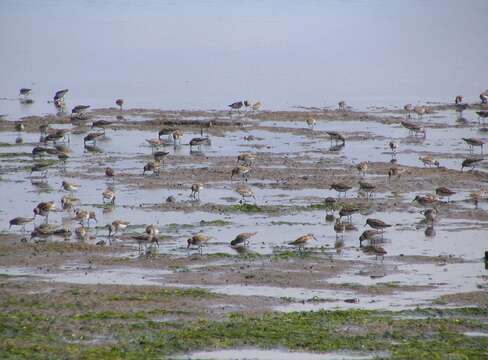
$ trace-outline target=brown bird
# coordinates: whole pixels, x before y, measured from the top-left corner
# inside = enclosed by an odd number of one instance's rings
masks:
[[[110,189],[107,189],[102,192],[102,199],[104,204],[106,199],[108,201],[113,205],[115,203],[116,195],[114,191]]]
[[[470,167],[472,171],[473,169],[474,171],[474,167],[479,163],[485,159],[482,158],[468,158],[464,160],[463,160],[462,164],[461,171],[463,171],[464,167]]]
[[[368,168],[368,162],[366,161],[362,162],[360,162],[360,163],[356,165],[356,168],[361,175],[364,176],[366,175],[366,172]]]
[[[384,229],[391,227],[393,225],[388,224],[381,220],[372,218],[368,218],[366,221],[366,223],[364,226],[368,225],[372,228],[376,230],[381,230],[383,233]]]
[[[376,185],[372,184],[367,182],[359,181],[359,189],[360,191],[364,191],[367,195],[369,199],[372,196],[376,189]]]
[[[96,140],[100,137],[104,135],[104,132],[93,132],[91,133],[90,133],[84,137],[84,144],[86,145],[87,142],[91,142],[94,144],[96,144]]]
[[[235,188],[234,190],[242,197],[240,201],[241,205],[244,201],[245,203],[245,198],[252,197],[256,203],[256,199],[254,191],[248,186],[243,185]]]
[[[105,171],[105,175],[110,178],[114,179],[115,173],[115,171],[110,167],[106,167]]]
[[[302,252],[301,251],[307,243],[313,239],[317,240],[313,234],[309,233],[310,234],[303,235],[299,237],[293,241],[288,244],[291,245],[292,245],[297,247],[300,252]]]
[[[344,239],[345,225],[341,220],[340,218],[337,218],[335,223],[334,226],[334,230],[336,234],[336,240],[340,235],[342,239],[343,237]]]
[[[436,160],[430,155],[425,155],[427,156],[420,156],[419,159],[423,164],[425,166],[433,167],[432,166],[440,167],[440,163]]]
[[[413,202],[417,202],[421,205],[424,206],[428,206],[436,204],[438,201],[437,197],[433,195],[429,194],[428,195],[422,196],[418,195],[414,198]]]
[[[116,220],[106,226],[108,230],[108,237],[110,237],[120,231],[122,231],[126,229],[130,223],[130,222],[122,220]]]
[[[470,151],[472,152],[474,147],[480,147],[481,149],[481,153],[483,153],[483,146],[485,143],[483,140],[474,138],[463,138],[463,139],[469,146]]]
[[[48,202],[42,202],[37,205],[33,210],[35,217],[39,215],[45,217],[46,221],[46,225],[48,223],[48,219],[49,213],[56,210],[56,207],[54,202],[50,201]]]
[[[234,176],[240,176],[245,177],[246,182],[247,180],[247,174],[250,172],[251,168],[252,167],[242,165],[238,165],[238,166],[233,168],[231,172],[231,181],[233,180]]]
[[[188,249],[192,246],[197,246],[201,254],[203,245],[207,244],[210,237],[201,233],[198,234],[194,235],[190,238],[187,241],[187,249]]]
[[[191,198],[196,199],[198,194],[198,198],[200,201],[200,192],[203,188],[203,184],[201,183],[194,183],[196,184],[192,184],[191,188],[191,192],[190,197],[193,197]]]
[[[375,243],[373,242],[378,241],[378,237],[381,233],[380,231],[376,230],[365,230],[361,235],[359,238],[360,242],[360,246],[362,246],[362,242],[364,241],[368,241],[371,243]]]
[[[391,182],[391,178],[394,176],[398,176],[398,177],[406,171],[405,169],[397,166],[393,166],[395,167],[391,167],[388,172],[388,182]]]
[[[347,195],[347,191],[351,189],[352,187],[344,183],[334,183],[330,185],[330,189],[334,189],[335,190],[339,193],[339,198],[341,193],[345,193],[344,194],[345,197]]]
[[[234,240],[232,240],[230,244],[232,247],[247,246],[249,245],[249,239],[258,233],[256,232],[248,232],[246,233],[242,233],[238,234]]]
[[[352,215],[359,212],[361,208],[350,205],[347,206],[344,206],[339,212],[339,214],[340,218],[345,217],[347,217],[351,222]]]
[[[415,124],[411,122],[406,121],[402,121],[401,124],[403,127],[409,130],[409,133],[414,133],[416,136],[418,133],[422,133],[425,137],[426,133],[425,128],[422,126]]]
[[[120,98],[116,100],[115,103],[118,107],[119,105],[121,112],[123,107],[124,101],[124,100]]]
[[[438,210],[435,208],[430,208],[425,210],[421,213],[423,214],[425,218],[425,222],[430,223],[436,222],[435,221],[435,220],[438,214]]]
[[[438,196],[443,197],[447,197],[449,203],[449,198],[454,195],[456,194],[456,192],[446,187],[439,187],[435,189],[435,192]]]
[[[337,143],[339,142],[344,143],[345,143],[345,138],[339,132],[333,131],[327,131],[326,133],[329,135],[331,142],[334,141]]]
[[[340,100],[338,104],[339,110],[344,111],[347,109],[346,102],[344,100]]]
[[[159,175],[160,173],[160,167],[159,162],[151,161],[144,165],[143,171],[143,175],[145,175],[146,172],[151,172],[156,175]]]
[[[34,218],[20,217],[15,217],[9,221],[9,229],[13,226],[21,226],[22,228],[22,232],[25,232],[25,227],[26,225],[34,220]]]
[[[404,107],[404,109],[406,113],[406,117],[409,118],[411,117],[411,114],[414,108],[412,104],[406,104]]]

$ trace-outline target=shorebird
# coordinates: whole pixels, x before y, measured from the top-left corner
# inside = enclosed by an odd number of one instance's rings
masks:
[[[389,147],[392,152],[392,157],[395,158],[396,158],[397,151],[399,146],[398,142],[396,141],[391,140],[388,145],[389,145]]]
[[[436,219],[438,214],[438,210],[435,208],[430,208],[423,211],[422,212],[425,218],[425,222],[427,223],[431,223],[435,222]]]
[[[79,199],[75,197],[71,196],[64,195],[61,199],[61,205],[63,209],[64,210],[68,210],[72,208],[75,203],[79,201]]]
[[[52,211],[56,211],[56,207],[54,202],[50,201],[48,202],[42,202],[37,205],[33,210],[35,217],[39,215],[45,217],[46,221],[46,225],[48,222],[48,217],[50,212]]]
[[[151,149],[153,153],[155,148],[157,149],[164,144],[164,141],[160,139],[147,139],[145,140],[151,147]]]
[[[257,232],[248,232],[244,233],[241,233],[237,235],[235,239],[230,242],[230,245],[233,247],[248,246],[249,244],[249,239],[257,234]]]
[[[150,161],[144,165],[143,172],[143,176],[144,176],[146,172],[152,172],[154,176],[155,175],[159,175],[160,173],[160,166],[159,162],[151,161]]]
[[[474,147],[480,147],[481,149],[481,153],[483,153],[483,146],[485,143],[483,140],[474,138],[462,138],[469,146],[470,152],[472,152]]]
[[[457,95],[455,98],[455,102],[454,100],[455,105],[461,104],[462,103],[464,98],[463,97],[462,95]]]
[[[372,248],[373,251],[375,255],[375,260],[378,260],[378,257],[381,256],[381,260],[383,263],[384,259],[384,255],[386,255],[387,253],[387,252],[383,247],[374,245]]]
[[[153,155],[154,158],[156,163],[159,164],[162,160],[163,166],[164,164],[164,160],[169,154],[169,152],[161,151],[155,151]]]
[[[181,145],[181,139],[183,135],[183,132],[181,130],[177,129],[178,130],[173,131],[172,136],[175,147],[177,143]]]
[[[324,203],[326,212],[327,215],[330,212],[334,212],[337,201],[335,198],[332,197],[328,197],[324,199]]]
[[[81,185],[73,184],[75,183],[70,183],[66,181],[63,180],[62,183],[61,187],[66,191],[71,192],[77,191],[80,186]]]
[[[344,111],[346,110],[346,102],[344,100],[340,100],[338,104],[339,110]]]
[[[90,133],[84,137],[84,144],[86,145],[87,142],[91,142],[94,144],[96,144],[96,140],[104,135],[104,132],[94,132]]]
[[[131,234],[130,237],[133,240],[137,241],[138,245],[138,252],[142,252],[143,243],[145,247],[146,247],[148,243],[151,244],[155,242],[159,248],[159,244],[157,239],[154,235],[145,233],[143,234]]]
[[[34,218],[20,217],[15,217],[9,221],[9,231],[12,226],[21,226],[22,228],[22,232],[25,232],[25,227],[26,225],[34,220]]]
[[[401,125],[405,128],[409,130],[409,133],[413,133],[416,137],[417,134],[422,133],[424,136],[425,138],[426,133],[425,129],[423,126],[419,125],[406,121],[401,121]]]
[[[238,165],[238,166],[233,168],[231,172],[231,181],[233,181],[234,176],[241,176],[245,177],[246,182],[247,180],[247,174],[250,172],[251,168],[252,167],[242,165]]]
[[[406,169],[396,166],[392,166],[394,167],[390,167],[388,171],[388,182],[391,182],[391,179],[393,176],[398,177],[402,174],[406,172]]]
[[[105,170],[105,175],[106,177],[114,179],[115,175],[115,171],[110,167],[106,167]]]
[[[75,216],[75,220],[79,221],[82,226],[86,223],[89,228],[90,223],[90,220],[94,220],[95,222],[99,222],[97,221],[95,212],[81,209],[76,209],[74,212]]]
[[[380,230],[381,232],[385,231],[383,230],[390,227],[393,225],[388,224],[381,220],[372,218],[368,218],[364,226],[370,225],[369,226],[372,228],[376,230]]]
[[[473,201],[475,205],[476,208],[478,208],[478,205],[479,201],[487,196],[487,190],[482,188],[479,189],[479,190],[471,192],[469,196]]]
[[[468,158],[464,160],[463,160],[462,164],[461,171],[463,171],[464,167],[470,167],[473,171],[475,167],[479,163],[485,159],[481,158]]]
[[[361,176],[365,176],[368,168],[368,163],[367,161],[363,161],[356,165],[356,168]]]
[[[70,142],[69,134],[70,130],[66,129],[51,129],[50,131],[49,129],[49,134],[42,138],[42,142],[51,142],[55,143],[57,141],[62,139],[66,141]],[[66,138],[68,134],[68,138],[66,140]]]
[[[85,113],[90,107],[90,105],[75,105],[77,106],[73,107],[71,113],[77,115],[81,115]]]
[[[20,122],[15,125],[15,129],[19,132],[24,131],[25,127],[23,123],[21,122]]]
[[[313,239],[317,240],[315,236],[313,234],[309,233],[310,234],[303,235],[299,237],[293,241],[288,243],[290,245],[296,246],[300,253],[304,248],[304,247],[307,243]]]
[[[35,163],[31,168],[31,177],[34,172],[39,172],[41,173],[41,177],[46,177],[48,169],[51,165],[50,163]]]
[[[197,194],[198,196],[198,200],[200,200],[200,192],[203,188],[203,184],[201,183],[193,183],[191,187],[191,192],[190,197],[194,198],[192,199],[197,199]]]
[[[201,254],[203,245],[207,244],[210,237],[201,233],[198,234],[194,235],[187,240],[187,249],[188,249],[192,246],[197,246]]]
[[[37,155],[41,155],[47,153],[48,149],[49,148],[38,146],[37,146],[32,149],[32,154],[34,158]]]
[[[122,111],[123,106],[124,102],[124,100],[120,98],[116,100],[115,103],[118,107],[119,105],[120,110]]]
[[[106,127],[111,126],[114,122],[106,120],[96,120],[98,121],[93,121],[92,124],[91,128],[99,128],[103,130],[105,133]]]
[[[480,97],[481,102],[482,106],[483,104],[487,104],[488,102],[488,90],[486,91],[482,93],[481,93],[479,97]]]
[[[256,155],[252,153],[242,153],[237,156],[237,163],[241,162],[245,164],[245,165],[252,166],[256,158]]]
[[[122,220],[116,220],[106,226],[107,230],[108,228],[108,237],[110,237],[118,232],[123,231],[129,226],[130,222]]]
[[[464,103],[458,103],[460,104],[455,104],[455,109],[459,114],[459,116],[462,116],[463,111],[467,109],[469,106],[468,104]]]
[[[167,136],[169,140],[170,135],[171,137],[173,133],[174,132],[178,129],[172,128],[162,128],[158,133],[158,137],[160,140],[162,136]]]
[[[345,142],[345,138],[340,133],[333,131],[327,131],[326,133],[329,135],[331,142],[334,141],[337,143],[341,142],[343,145]]]
[[[344,197],[348,196],[347,195],[347,191],[351,189],[352,187],[344,183],[334,183],[332,184],[331,184],[329,189],[333,189],[337,191],[339,195],[338,196],[339,198],[341,193],[344,193]]]
[[[406,104],[404,107],[404,109],[406,113],[406,118],[411,118],[411,114],[414,108],[412,104]]]
[[[83,225],[81,226],[76,228],[75,230],[75,234],[77,238],[81,240],[85,240],[87,236],[88,233],[84,226]]]
[[[426,108],[422,106],[418,106],[414,107],[413,111],[417,114],[418,118],[422,118],[423,116],[426,112]]]
[[[115,203],[116,195],[114,191],[110,189],[107,189],[102,192],[102,198],[104,205],[106,200],[112,204],[112,205]]]
[[[235,188],[235,191],[242,197],[240,201],[239,201],[241,204],[244,203],[246,198],[251,197],[255,200],[253,201],[256,202],[255,194],[253,190],[250,187],[243,185]]]
[[[316,119],[313,117],[309,117],[306,119],[306,123],[311,130],[313,130],[316,124]]]
[[[239,114],[240,112],[240,110],[244,104],[243,103],[242,101],[238,101],[240,102],[235,102],[227,106],[230,107],[230,112],[232,112],[232,110],[237,110]]]
[[[435,232],[434,225],[432,224],[428,226],[427,226],[424,232],[427,237],[434,237],[436,234],[436,230]]]
[[[252,105],[252,110],[255,111],[259,111],[262,105],[261,102],[258,101],[256,102]]]
[[[372,184],[367,182],[359,181],[359,189],[360,191],[364,191],[367,195],[369,199],[372,196],[376,189],[376,185]]]
[[[435,204],[438,202],[438,198],[434,195],[430,194],[428,194],[424,196],[417,195],[414,199],[413,202],[416,202],[423,206],[430,206]]]
[[[67,94],[69,90],[68,89],[64,89],[56,92],[53,98],[54,101],[59,100],[64,100],[65,95]]]
[[[449,203],[449,198],[454,195],[456,194],[456,192],[446,187],[439,187],[435,189],[435,193],[440,197],[447,197]]]
[[[19,96],[24,96],[25,99],[30,93],[31,93],[32,89],[28,88],[21,88],[19,92]]]
[[[424,156],[420,156],[419,159],[423,164],[424,166],[428,166],[430,167],[434,166],[436,167],[440,167],[440,165],[439,161],[435,160],[431,155],[428,155]]]
[[[249,100],[245,100],[244,99],[243,104],[245,108],[246,113],[248,109],[251,105],[251,102]]]
[[[363,241],[368,241],[372,244],[378,241],[378,236],[382,233],[380,232],[381,231],[368,229],[368,230],[363,231],[363,232],[359,238],[360,244],[361,247]]]
[[[334,225],[334,230],[336,234],[336,240],[340,235],[343,240],[344,236],[345,228],[346,228],[344,223],[342,222],[340,218],[337,218]]]
[[[197,146],[200,150],[202,145],[210,145],[211,143],[210,139],[207,137],[202,137],[198,138],[195,138],[191,139],[189,143],[190,147],[190,152],[191,152],[193,147],[196,146]]]
[[[345,205],[347,206],[343,206],[339,212],[339,214],[340,218],[345,217],[347,217],[349,220],[350,222],[352,219],[352,215],[360,211],[360,208],[352,205]]]
[[[479,119],[484,118],[482,119],[487,118],[488,118],[488,110],[483,110],[475,112],[477,113]]]

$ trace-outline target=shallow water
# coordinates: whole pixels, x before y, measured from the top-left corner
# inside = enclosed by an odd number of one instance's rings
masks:
[[[0,106],[0,113],[15,117],[32,114],[55,113],[52,104],[47,104],[57,89],[68,88],[67,109],[79,104],[90,104],[95,107],[115,106],[115,98],[124,97],[127,107],[164,108],[221,108],[243,98],[261,100],[267,109],[286,108],[296,105],[334,106],[343,98],[353,107],[362,109],[375,104],[393,105],[430,100],[450,101],[459,92],[471,101],[478,101],[478,94],[487,87],[488,75],[482,71],[488,50],[478,42],[488,29],[484,16],[488,11],[488,4],[482,0],[471,1],[469,6],[455,0],[399,3],[344,1],[333,0],[301,3],[290,1],[275,2],[250,0],[236,4],[221,0],[176,2],[151,0],[90,2],[85,0],[69,1],[4,0],[0,4],[0,42],[3,70],[0,81]],[[16,99],[20,87],[33,87],[34,105],[23,105]],[[465,66],[458,66],[461,55]]]

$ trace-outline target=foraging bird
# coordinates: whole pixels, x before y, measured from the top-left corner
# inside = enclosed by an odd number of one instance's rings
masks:
[[[362,162],[360,162],[360,163],[356,165],[356,168],[360,174],[360,175],[365,176],[366,172],[368,168],[368,162],[366,161]]]
[[[334,225],[334,230],[336,234],[336,240],[339,236],[340,234],[341,238],[344,238],[344,233],[346,228],[344,223],[342,222],[340,218],[337,218]]]
[[[324,199],[324,202],[327,215],[329,211],[333,211],[332,212],[335,210],[335,206],[337,202],[338,201],[334,198],[332,197],[328,197]]]
[[[61,203],[63,210],[68,210],[72,208],[75,203],[79,201],[79,199],[75,197],[64,195],[61,199]]]
[[[35,172],[39,172],[42,174],[40,175],[46,177],[48,168],[53,164],[50,163],[35,163],[31,168],[31,175]]]
[[[352,187],[344,183],[334,183],[330,185],[330,189],[333,189],[337,191],[339,195],[339,198],[341,193],[345,193],[344,194],[345,197],[347,195],[347,191],[351,189]]]
[[[161,151],[158,151],[154,152],[153,156],[156,162],[158,163],[162,160],[164,165],[164,158],[168,156],[169,154],[169,152]]]
[[[235,239],[230,242],[230,245],[233,247],[244,246],[248,246],[249,244],[249,239],[258,233],[256,232],[249,232],[245,233],[241,233],[237,235]]]
[[[247,174],[250,172],[251,168],[252,167],[242,165],[238,165],[238,166],[233,168],[231,172],[231,181],[232,181],[234,176],[244,176],[247,182]]]
[[[230,112],[232,112],[232,110],[237,110],[239,114],[240,112],[240,110],[244,104],[243,103],[242,101],[238,101],[240,102],[235,102],[227,106],[230,107]]]
[[[411,118],[411,114],[414,108],[412,104],[406,104],[404,107],[405,113],[406,111],[406,116],[407,118]]]
[[[423,116],[426,112],[426,108],[422,106],[417,106],[415,107],[414,107],[413,111],[417,114],[418,118],[424,117]]]
[[[143,175],[145,175],[146,172],[153,172],[154,175],[159,175],[160,173],[160,167],[159,162],[151,161],[144,165],[143,171]]]
[[[198,194],[198,199],[200,199],[200,192],[203,188],[203,184],[201,183],[193,183],[191,187],[191,192],[190,197],[193,197],[191,198],[196,199]]]
[[[209,237],[209,236],[202,234],[204,233],[201,233],[194,235],[190,238],[187,241],[187,249],[188,249],[192,246],[197,246],[199,251],[201,252],[204,244],[208,243]]]
[[[9,231],[12,226],[21,226],[22,228],[22,232],[25,232],[25,225],[33,221],[34,219],[35,218],[19,217],[15,217],[9,221]]]
[[[191,139],[189,143],[190,147],[190,151],[191,151],[193,146],[197,146],[199,149],[201,146],[202,145],[210,145],[211,143],[209,138],[207,137],[202,137],[198,138],[195,138]]]
[[[84,226],[83,225],[81,226],[76,228],[75,230],[75,234],[77,237],[78,238],[82,240],[85,240],[88,233]]]
[[[392,152],[393,157],[396,157],[397,152],[399,145],[397,141],[393,141],[393,140],[389,142],[389,147]]]
[[[79,221],[82,226],[86,221],[88,228],[91,220],[95,220],[97,222],[96,216],[95,212],[80,209],[76,209],[74,212],[75,216],[75,220]]]
[[[455,97],[455,101],[454,101],[456,105],[461,104],[463,100],[464,99],[462,95],[458,95]]]
[[[37,205],[33,210],[35,217],[39,215],[45,217],[46,221],[47,224],[48,222],[48,217],[50,212],[56,210],[56,206],[54,202],[52,201],[48,201],[50,202],[42,202]]]
[[[15,129],[20,132],[23,131],[24,131],[25,127],[23,123],[21,122],[20,122],[15,125]]]
[[[351,220],[353,214],[354,214],[360,211],[360,208],[352,205],[347,205],[343,207],[342,207],[340,211],[339,212],[339,218],[346,217],[350,220]]]
[[[301,253],[301,251],[307,243],[313,239],[317,240],[315,236],[313,234],[309,233],[310,234],[303,235],[299,237],[293,241],[287,244],[292,245],[298,247],[298,249]]]
[[[172,135],[174,131],[178,130],[174,128],[162,128],[158,133],[158,138],[161,139],[161,136],[166,136],[168,137]]]
[[[424,232],[427,237],[434,237],[436,234],[436,230],[435,232],[434,225],[432,224],[428,226],[427,227]]]
[[[456,192],[446,187],[439,187],[435,189],[435,192],[438,196],[443,197],[447,197],[449,203],[449,198],[454,195],[456,194]]]
[[[73,184],[75,183],[70,183],[66,181],[63,180],[61,187],[66,191],[72,192],[77,191],[80,186],[81,185]]]
[[[71,112],[72,114],[76,114],[80,115],[86,112],[90,107],[90,105],[78,105],[74,107],[73,108]]]
[[[470,151],[473,151],[473,148],[476,147],[481,147],[481,153],[483,153],[483,146],[485,143],[483,140],[474,138],[461,138],[469,145]]]
[[[425,129],[423,126],[419,125],[406,121],[401,121],[401,125],[405,128],[409,130],[409,133],[414,133],[414,135],[417,135],[418,133],[422,133],[425,137],[426,133]]]
[[[468,158],[464,160],[463,160],[462,164],[461,171],[463,171],[464,167],[471,167],[471,170],[474,170],[475,166],[480,162],[484,160],[483,158]]]
[[[102,198],[104,205],[106,200],[112,204],[116,203],[115,202],[116,196],[114,191],[110,189],[107,189],[102,192]]]
[[[346,102],[344,100],[340,100],[338,104],[339,110],[344,111],[346,110]]]
[[[366,223],[364,226],[370,225],[369,226],[372,228],[376,230],[378,230],[385,231],[383,230],[390,227],[393,225],[388,224],[381,220],[372,218],[368,218],[366,221]]]
[[[431,155],[427,155],[425,156],[420,156],[419,159],[423,164],[424,166],[428,166],[430,167],[434,166],[436,167],[440,167],[440,165],[439,161],[435,160],[434,159]]]
[[[472,199],[474,203],[476,208],[478,208],[478,204],[481,199],[485,198],[487,194],[487,190],[482,188],[481,188],[478,190],[470,193],[470,198]]]
[[[369,229],[363,232],[359,238],[360,242],[360,246],[362,246],[362,242],[364,241],[368,241],[371,243],[375,243],[373,242],[378,241],[377,237],[381,234],[381,232],[377,230],[373,230]]]
[[[105,170],[105,175],[110,178],[114,179],[115,173],[115,171],[110,167],[106,167]]]
[[[364,191],[368,196],[368,198],[372,196],[376,189],[376,185],[367,182],[361,181],[359,181],[359,189],[360,191]]]
[[[175,147],[177,143],[181,144],[181,139],[183,135],[183,132],[181,130],[177,129],[178,130],[173,131],[172,136]]]
[[[119,106],[121,111],[122,111],[123,103],[124,105],[124,100],[120,98],[116,100],[115,103],[118,107]]]
[[[326,133],[328,134],[331,140],[331,142],[334,141],[337,143],[340,142],[344,144],[345,142],[345,138],[340,133],[333,131],[327,131]]]
[[[256,158],[256,155],[252,153],[242,153],[237,156],[237,163],[241,162],[245,164],[246,165],[252,166]]]
[[[406,169],[400,167],[394,166],[395,167],[390,167],[388,171],[388,182],[391,182],[391,178],[394,176],[398,176],[398,177],[405,172],[406,172]]]
[[[19,96],[21,95],[25,97],[26,97],[31,93],[32,89],[26,88],[21,88],[19,92]]]
[[[425,210],[421,213],[423,214],[425,218],[425,222],[430,223],[431,223],[435,222],[436,219],[438,214],[438,210],[435,208],[430,208]]]
[[[316,124],[316,119],[313,117],[308,117],[306,120],[306,122],[308,126],[311,130],[313,130]]]
[[[112,121],[104,120],[96,120],[98,121],[93,121],[92,124],[91,128],[101,128],[105,133],[106,127],[107,127],[113,124],[113,122]]]
[[[93,142],[93,144],[96,144],[97,137],[98,138],[104,135],[104,132],[94,132],[90,133],[84,137],[84,144],[86,145],[87,142]]]
[[[255,192],[249,187],[244,185],[240,186],[239,186],[234,189],[242,198],[241,199],[240,201],[239,201],[242,205],[243,201],[244,203],[246,198],[251,197],[253,198],[256,203]]]
[[[159,248],[159,244],[157,239],[158,238],[153,235],[144,233],[145,234],[132,234],[131,233],[130,238],[138,242],[138,251],[142,253],[142,245],[147,246],[148,243],[151,244],[155,242]]]
[[[262,105],[261,102],[258,101],[256,102],[252,105],[252,110],[255,111],[259,111]]]
[[[62,89],[64,90],[60,90],[56,92],[53,99],[56,101],[57,100],[64,99],[65,95],[67,94],[69,90],[67,89]]]
[[[130,223],[130,222],[122,220],[116,220],[106,226],[108,230],[108,237],[110,237],[120,231],[124,231],[128,226]]]
[[[414,199],[413,202],[416,202],[423,206],[430,206],[437,203],[438,202],[438,198],[434,195],[430,194],[428,194],[424,196],[417,195]]]

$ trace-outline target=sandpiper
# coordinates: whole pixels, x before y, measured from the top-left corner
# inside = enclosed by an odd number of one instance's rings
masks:
[[[361,181],[359,181],[359,190],[364,192],[367,194],[368,198],[372,197],[372,196],[376,189],[376,185],[367,182]]]
[[[436,218],[437,218],[438,212],[437,208],[430,208],[423,211],[422,212],[425,218],[425,222],[427,223],[431,223],[435,222]]]
[[[468,158],[464,160],[463,160],[462,164],[461,171],[463,171],[464,167],[470,167],[473,171],[475,167],[479,163],[485,159],[483,158]]]
[[[202,145],[210,145],[211,143],[210,139],[207,137],[198,137],[200,138],[195,138],[191,139],[189,143],[190,147],[190,151],[192,151],[193,146],[197,146],[200,150]]]
[[[112,204],[112,205],[115,203],[116,195],[114,191],[108,188],[102,192],[102,198],[104,205],[106,200]]]
[[[336,205],[337,201],[335,198],[331,197],[328,197],[324,199],[324,203],[326,212],[327,215],[330,212],[334,212]]]
[[[471,152],[472,152],[474,147],[480,147],[481,149],[481,153],[483,153],[483,146],[485,143],[483,140],[474,138],[462,138],[469,146]]]
[[[426,108],[422,106],[418,106],[414,107],[413,111],[417,114],[418,118],[422,118],[423,116],[426,112]]]
[[[118,232],[123,231],[129,226],[130,222],[122,220],[116,220],[106,226],[108,230],[108,237],[110,237]]]
[[[479,97],[480,97],[481,103],[483,105],[488,103],[488,90],[487,90],[483,92],[482,92]]]
[[[83,225],[80,226],[76,228],[75,229],[75,234],[78,239],[82,240],[86,240],[86,238],[88,233],[86,229]]]
[[[462,95],[457,95],[455,98],[454,104],[455,103],[457,105],[462,103],[464,98],[463,97]]]
[[[418,195],[414,198],[413,202],[416,202],[423,206],[430,206],[435,204],[438,202],[438,198],[434,195],[430,194],[428,194],[424,196]]]
[[[71,109],[73,110],[71,111],[72,115],[83,115],[90,107],[90,105],[77,105]]]
[[[61,205],[63,209],[64,210],[68,210],[72,208],[74,204],[78,202],[79,200],[78,198],[71,196],[64,195],[61,199]]]
[[[154,152],[153,156],[156,163],[162,162],[164,166],[164,160],[169,154],[169,152],[161,151],[157,151],[155,152]]]
[[[237,156],[237,163],[241,162],[245,164],[244,165],[252,166],[256,158],[256,155],[252,153],[242,153]]]
[[[74,219],[80,222],[81,225],[84,225],[86,223],[89,228],[90,220],[95,220],[97,223],[96,215],[95,213],[87,210],[79,209],[75,209],[74,211],[74,215],[75,215]]]
[[[436,234],[436,232],[433,224],[429,224],[431,225],[427,226],[424,232],[427,237],[434,237]]]
[[[106,177],[114,179],[115,175],[115,173],[114,169],[110,167],[106,167],[105,170],[105,175]]]
[[[479,190],[471,192],[469,195],[471,199],[474,203],[476,208],[478,208],[478,205],[479,201],[487,196],[487,190],[482,188],[479,189]]]
[[[25,99],[30,93],[31,93],[32,89],[28,88],[21,88],[19,92],[19,96],[24,96]]]
[[[316,124],[316,119],[313,117],[309,117],[306,119],[306,123],[311,130],[313,130]]]
[[[344,111],[346,110],[347,106],[345,101],[344,100],[340,100],[338,104],[339,110]]]
[[[423,164],[424,166],[428,166],[430,167],[434,166],[436,167],[440,167],[440,165],[439,161],[435,160],[431,155],[427,155],[423,156],[420,156],[419,159]]]
[[[48,169],[51,165],[50,163],[35,163],[31,168],[31,177],[34,172],[37,172],[41,173],[41,177],[46,177]]]
[[[237,235],[235,239],[230,242],[230,245],[233,247],[248,246],[249,244],[249,239],[257,234],[257,232],[244,232],[246,233],[241,233]]]
[[[233,180],[234,176],[241,176],[245,177],[246,182],[247,180],[247,176],[251,169],[251,167],[242,165],[238,165],[238,166],[233,168],[231,172],[231,181]]]
[[[345,205],[340,209],[339,214],[340,218],[345,217],[347,217],[349,220],[350,222],[352,219],[352,215],[359,212],[360,210],[360,208],[352,205]]]
[[[47,147],[46,147],[37,146],[32,149],[32,153],[33,157],[47,153],[48,149]]]
[[[388,182],[391,182],[391,179],[393,176],[398,177],[402,175],[402,174],[406,172],[406,169],[397,166],[394,166],[390,167],[387,174],[388,176]]]
[[[96,120],[98,121],[93,121],[92,124],[91,128],[99,128],[103,130],[105,133],[106,127],[107,127],[112,125],[113,123],[112,121],[104,120]]]
[[[47,224],[48,222],[48,217],[50,212],[52,211],[56,211],[56,206],[54,202],[52,201],[48,201],[50,202],[42,202],[37,205],[33,210],[35,217],[39,215],[45,217],[46,221]]]
[[[177,129],[174,132],[173,130],[172,136],[174,145],[176,146],[177,143],[181,145],[181,139],[183,135],[183,132],[181,130]]]
[[[242,101],[237,101],[239,102],[235,102],[227,106],[230,107],[230,112],[232,112],[232,110],[237,110],[239,114],[240,112],[240,110],[244,104],[243,103]]]
[[[376,230],[385,231],[383,230],[390,227],[393,225],[388,224],[381,220],[372,218],[368,218],[364,226],[370,225],[369,226],[372,228]]]
[[[359,238],[360,242],[360,246],[362,246],[362,242],[364,241],[368,241],[372,244],[378,241],[378,236],[382,233],[380,232],[381,231],[368,229],[368,230],[363,231],[363,232]]]
[[[397,151],[399,146],[398,142],[396,141],[391,140],[388,145],[392,153],[392,157],[395,158],[396,158]]]
[[[368,163],[367,161],[363,161],[356,165],[356,168],[361,176],[365,176],[368,168]]]
[[[122,111],[123,106],[124,102],[124,100],[120,98],[116,100],[115,103],[118,107],[119,105],[120,110]]]
[[[254,191],[248,186],[243,185],[236,187],[234,190],[242,197],[240,201],[239,201],[241,204],[244,203],[246,198],[252,197],[254,200],[255,203],[256,201],[255,195]]]
[[[337,218],[334,225],[334,230],[336,234],[336,239],[340,236],[344,239],[345,225],[341,220],[340,218]]]
[[[96,140],[100,137],[104,136],[104,132],[93,132],[91,133],[90,133],[84,137],[84,144],[86,145],[87,142],[91,142],[94,144],[96,144]]]
[[[411,114],[414,108],[412,104],[406,104],[404,107],[404,109],[406,113],[406,118],[411,118]]]
[[[164,141],[160,139],[156,138],[157,139],[147,139],[145,140],[151,147],[153,154],[155,148],[158,149],[163,145],[164,145]]]
[[[137,234],[131,234],[130,237],[133,240],[137,241],[138,245],[138,251],[142,253],[143,243],[145,247],[148,243],[151,244],[155,242],[159,248],[159,244],[157,239],[154,235],[145,233],[143,234],[139,234],[135,233]]]
[[[19,132],[24,131],[25,129],[25,127],[23,123],[21,122],[20,122],[15,125],[15,129]]]
[[[80,186],[81,185],[73,184],[75,183],[70,183],[66,181],[63,180],[61,187],[66,191],[72,192],[77,191]]]
[[[256,102],[252,105],[252,110],[255,111],[259,111],[262,105],[261,102],[258,101]]]
[[[9,229],[13,226],[21,226],[22,228],[22,232],[25,232],[25,227],[26,225],[34,220],[34,218],[22,217],[15,217],[9,221]]]
[[[447,197],[449,202],[450,197],[456,194],[456,192],[446,187],[439,187],[435,189],[435,192],[438,196],[443,197]]]
[[[337,143],[341,142],[343,144],[345,143],[345,139],[344,136],[339,133],[335,131],[327,131],[326,133],[329,135],[331,142],[334,141]]]
[[[202,249],[203,245],[207,244],[210,237],[202,233],[199,233],[194,235],[187,240],[187,249],[188,249],[192,246],[197,246],[199,251],[202,252]]]
[[[160,173],[160,166],[159,162],[154,161],[150,161],[144,165],[143,171],[143,175],[145,175],[146,172],[152,172],[154,176],[155,175],[159,175]]]
[[[426,132],[424,127],[420,125],[416,124],[406,121],[401,121],[401,125],[405,128],[409,130],[409,133],[413,133],[415,136],[420,133],[423,134],[424,138],[426,136]]]
[[[293,241],[288,243],[290,245],[296,246],[298,249],[300,253],[304,247],[307,243],[313,239],[317,240],[316,238],[313,234],[309,233],[310,234],[303,235],[299,237]]]
[[[61,108],[62,112],[64,109],[64,104],[65,106],[64,98],[66,94],[67,94],[69,90],[67,89],[63,89],[56,92],[53,98],[53,102],[54,104],[57,108]]]
[[[343,183],[334,183],[330,185],[330,189],[333,189],[337,191],[339,195],[338,196],[339,198],[341,193],[344,193],[344,197],[348,196],[347,195],[347,191],[351,189],[352,187],[347,184]]]
[[[191,192],[190,197],[194,198],[192,199],[197,199],[197,194],[198,196],[198,200],[200,200],[200,192],[203,188],[203,184],[201,183],[193,183],[191,187]]]
[[[172,137],[173,132],[177,130],[178,129],[172,128],[162,128],[158,133],[158,137],[160,140],[162,136],[167,136],[169,138],[171,135]]]

